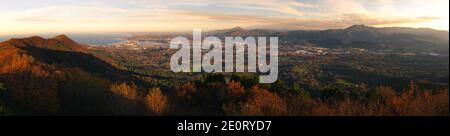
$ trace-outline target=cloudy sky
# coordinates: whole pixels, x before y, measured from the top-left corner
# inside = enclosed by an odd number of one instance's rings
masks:
[[[319,29],[344,28],[354,24],[364,24],[374,26],[424,27],[445,30],[449,30],[449,0],[443,0],[0,0],[0,35],[45,33],[126,32],[143,32],[187,31],[197,28],[207,30],[228,28],[239,26],[246,28],[266,28],[283,30],[294,29]]]

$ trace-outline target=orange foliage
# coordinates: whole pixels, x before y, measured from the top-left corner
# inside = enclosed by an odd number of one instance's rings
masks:
[[[161,90],[158,88],[153,88],[151,89],[150,89],[146,97],[145,98],[145,102],[147,107],[150,111],[152,113],[158,115],[163,115],[166,111],[168,103],[167,98],[164,94],[162,94]]]
[[[112,113],[112,114],[119,115],[136,115],[137,113],[137,108],[139,100],[137,89],[136,85],[132,84],[122,83],[117,83],[119,84],[114,84],[111,86],[110,93],[109,98],[108,96],[109,102],[109,108]]]
[[[239,100],[243,97],[245,93],[245,89],[240,83],[235,81],[231,81],[228,85],[229,92],[229,96],[233,99],[235,100]]]
[[[184,84],[178,87],[176,87],[177,92],[176,93],[176,97],[179,98],[180,101],[184,101],[187,102],[192,101],[192,100],[194,96],[197,91],[197,90],[194,84],[190,83],[185,83],[187,84]]]
[[[359,99],[347,97],[340,101],[335,101],[331,102],[318,99],[314,99],[299,97],[297,97],[289,101],[290,114],[295,115],[304,115],[327,116],[386,116],[445,116],[449,115],[449,97],[448,90],[435,91],[435,92],[427,90],[420,91],[413,83],[409,88],[402,91],[403,92],[397,93],[393,88],[382,86],[377,88],[373,95],[363,99]]]
[[[175,87],[174,92],[170,95],[172,95],[172,104],[175,104],[171,106],[173,108],[172,111],[174,114],[181,115],[194,115],[198,114],[198,106],[196,97],[197,89],[193,83],[188,83]]]
[[[222,108],[226,115],[239,115],[241,111],[239,110],[241,110],[240,106],[242,102],[245,98],[245,88],[239,83],[241,82],[231,81],[228,85],[228,89],[224,97],[226,102],[224,104]]]
[[[435,115],[448,115],[448,108],[449,102],[448,90],[444,90],[435,92],[428,90],[424,90],[422,91],[417,88],[414,83],[411,83],[410,88],[404,90],[398,95],[391,95],[394,93],[393,89],[387,89],[379,88],[377,91],[379,92],[381,99],[381,106],[385,105],[384,109],[388,109],[385,114],[391,115],[410,116]]]
[[[6,44],[8,45],[0,45],[0,79],[7,85],[9,89],[7,93],[10,98],[11,102],[16,105],[32,111],[38,113],[57,113],[59,106],[59,100],[58,87],[56,83],[57,77],[51,75],[49,72],[54,70],[53,68],[47,65],[39,65],[34,63],[34,58],[27,54],[26,55],[26,51],[20,50],[19,48]]]
[[[259,88],[258,86],[253,86],[250,91],[251,95],[247,102],[241,107],[244,115],[259,116],[268,116],[283,115],[287,114],[287,108],[286,104],[281,97],[264,89]]]
[[[111,89],[110,91],[115,95],[120,96],[127,99],[128,100],[132,101],[136,100],[138,96],[137,89],[136,85],[132,84],[128,85],[127,83],[119,83],[121,84],[116,84],[112,85]]]
[[[0,50],[0,74],[4,74],[9,73],[23,71],[30,67],[31,65],[30,63],[34,61],[33,57],[24,53],[24,52],[19,49],[15,47],[6,46],[2,46]]]
[[[56,83],[55,85],[56,80],[52,77],[39,77],[35,75],[30,72],[15,74],[10,74],[2,78],[6,78],[9,79],[4,82],[7,84],[9,89],[7,93],[11,100],[15,105],[23,107],[37,113],[57,113],[59,106],[59,96],[58,87]]]

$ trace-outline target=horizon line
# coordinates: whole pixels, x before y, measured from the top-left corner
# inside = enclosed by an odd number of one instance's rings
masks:
[[[132,34],[159,34],[164,34],[185,33],[191,33],[191,31],[199,28],[194,28],[191,30],[169,31],[154,31],[150,30],[140,31],[132,31],[124,32],[126,31],[119,32],[121,31],[101,32],[49,32],[37,33],[33,33],[19,34],[21,33],[13,34],[0,34],[0,38],[2,36],[29,36],[50,35],[58,35],[79,34],[125,34],[123,35]],[[359,26],[357,25],[375,28],[400,28],[421,29],[429,29],[439,31],[445,31],[449,32],[449,29],[439,29],[428,27],[420,27],[398,26],[376,26],[361,24],[355,24],[347,27],[338,28],[320,29],[275,29],[269,28],[247,27],[243,27],[237,26],[229,28],[215,29],[206,29],[205,32],[217,31],[224,30],[229,30],[235,28],[241,28],[245,30],[262,30],[277,31],[281,32],[298,31],[317,31],[336,30],[345,29],[349,28],[353,26]]]

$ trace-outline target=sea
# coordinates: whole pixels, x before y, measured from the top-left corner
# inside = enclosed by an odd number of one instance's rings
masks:
[[[94,34],[89,33],[87,34],[66,34],[66,36],[79,43],[87,44],[92,45],[105,46],[123,41],[123,38],[126,38],[132,36],[129,34],[114,33],[110,33]],[[40,36],[44,38],[49,38],[54,37],[61,34],[30,34],[28,35],[10,35],[0,36],[0,42],[6,41],[12,38],[24,38],[34,36]]]

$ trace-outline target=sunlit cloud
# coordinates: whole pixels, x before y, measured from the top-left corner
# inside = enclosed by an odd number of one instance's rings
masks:
[[[0,7],[0,35],[32,33],[61,33],[84,32],[139,32],[162,31],[188,31],[194,28],[200,28],[208,30],[227,28],[237,26],[248,28],[266,28],[282,30],[299,29],[321,29],[344,28],[354,24],[362,24],[378,26],[424,27],[449,30],[448,0],[430,0],[426,1],[420,0],[320,0],[316,1],[306,0],[232,0],[222,1],[198,0],[82,0],[75,3],[71,0],[52,1],[48,0],[33,0],[24,5],[16,1],[4,1]]]
[[[329,29],[344,28],[356,24],[363,24],[375,26],[382,26],[399,24],[428,22],[429,21],[443,19],[440,17],[432,17],[432,16],[412,18],[405,18],[393,16],[391,17],[379,17],[370,15],[360,14],[345,14],[331,18],[319,18],[321,19],[313,18],[308,18],[304,19],[298,18],[289,18],[277,17],[257,16],[241,15],[223,14],[219,15],[212,13],[197,12],[195,13],[182,13],[190,16],[197,16],[198,18],[202,18],[203,22],[209,22],[213,23],[222,21],[226,20],[230,24],[237,24],[237,25],[249,28],[266,28],[283,30],[302,29]]]

